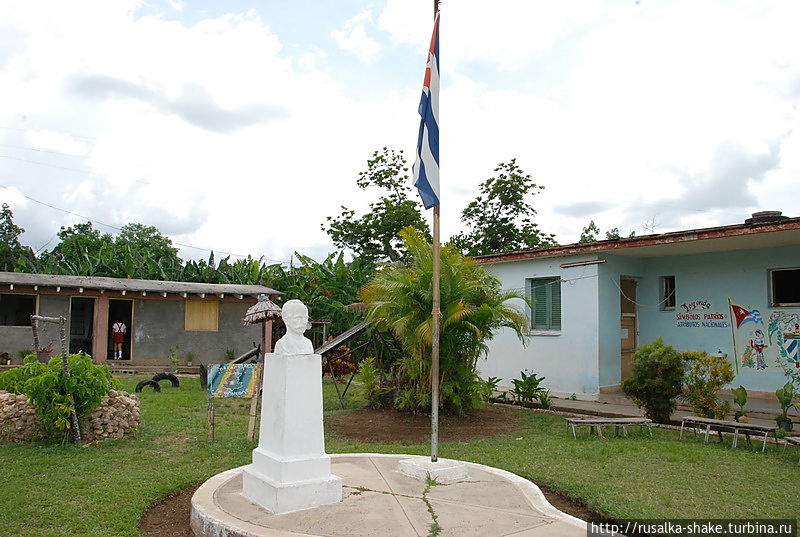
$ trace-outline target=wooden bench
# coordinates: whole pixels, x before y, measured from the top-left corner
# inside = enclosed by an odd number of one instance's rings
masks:
[[[651,427],[652,421],[646,418],[565,418],[568,425],[572,430],[573,437],[577,440],[575,426],[583,424],[588,425],[591,433],[592,430],[596,431],[598,437],[603,438],[602,425],[615,425],[615,434],[619,435],[620,427],[622,428],[624,436],[627,436],[627,425],[638,425],[641,427],[647,426],[650,436],[652,436],[652,431]]]
[[[800,446],[800,436],[796,437],[787,437],[783,439],[785,440],[784,447],[784,454],[787,446],[791,444],[792,445]],[[797,463],[800,464],[800,458]]]
[[[697,426],[705,426],[704,440],[707,441],[712,428],[717,432],[722,442],[722,430],[734,433],[732,447],[736,448],[739,433],[742,432],[750,444],[750,434],[764,434],[762,452],[765,451],[767,438],[770,432],[774,434],[777,442],[778,426],[768,426],[745,423],[694,416],[687,416],[682,419],[679,439],[682,439],[684,426],[691,426],[695,434],[697,434]]]

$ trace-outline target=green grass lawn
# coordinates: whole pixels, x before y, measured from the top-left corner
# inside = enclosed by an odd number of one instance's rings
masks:
[[[575,441],[565,428],[562,418],[522,410],[521,429],[495,438],[459,443],[442,443],[439,455],[499,467],[559,490],[612,517],[795,518],[800,512],[798,448],[790,449],[782,456],[780,447],[768,446],[766,455],[744,447],[731,451],[729,439],[724,446],[693,439],[678,442],[676,432],[656,429],[652,438],[634,432],[627,438],[590,439],[586,434]],[[254,443],[245,440],[249,401],[233,400],[218,403],[216,442],[206,442],[204,394],[195,378],[184,378],[180,389],[164,387],[161,393],[142,394],[143,428],[136,437],[100,443],[99,447],[0,444],[0,536],[60,537],[69,536],[136,536],[138,517],[148,505],[178,489],[206,479],[221,471],[248,463]],[[366,444],[328,434],[327,452],[375,452],[425,454],[429,446],[417,444]],[[340,408],[332,384],[325,384],[326,412],[349,412]],[[123,377],[123,389],[130,390],[141,377]]]

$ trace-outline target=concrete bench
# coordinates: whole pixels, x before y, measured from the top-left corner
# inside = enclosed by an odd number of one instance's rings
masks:
[[[615,426],[615,432],[618,436],[621,427],[625,436],[627,436],[627,425],[639,425],[641,429],[645,425],[652,437],[652,431],[651,427],[652,421],[646,418],[565,418],[567,424],[572,430],[573,437],[577,439],[575,425],[588,425],[590,429],[590,434],[593,429],[597,434],[598,438],[603,438],[602,425],[611,425]]]
[[[774,434],[777,442],[777,426],[770,426],[760,425],[693,416],[687,416],[682,419],[679,439],[682,439],[684,426],[691,426],[696,435],[698,426],[705,427],[704,440],[707,442],[712,428],[717,432],[722,442],[722,431],[734,432],[732,448],[737,447],[738,436],[740,432],[745,435],[748,443],[750,443],[750,434],[764,434],[762,452],[765,451],[767,438],[770,432]]]
[[[791,444],[792,445],[800,446],[800,436],[796,437],[787,437],[783,439],[785,440],[784,447],[784,454],[787,446]],[[800,458],[797,463],[800,464]]]

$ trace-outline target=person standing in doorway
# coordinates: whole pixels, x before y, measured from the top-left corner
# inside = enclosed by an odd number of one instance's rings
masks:
[[[127,331],[126,326],[123,322],[119,320],[112,325],[112,339],[114,346],[114,359],[122,359],[122,349],[125,339],[125,335]]]

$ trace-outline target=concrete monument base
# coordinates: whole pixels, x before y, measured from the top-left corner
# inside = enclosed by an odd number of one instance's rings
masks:
[[[554,508],[533,483],[506,471],[472,463],[463,463],[469,474],[469,480],[434,486],[401,473],[398,468],[401,459],[409,459],[409,455],[343,454],[331,456],[331,470],[342,478],[342,502],[277,515],[243,496],[243,485],[251,466],[236,468],[212,477],[197,490],[192,499],[191,527],[197,537],[417,537],[429,534],[435,522],[441,530],[438,537],[586,537],[587,524]],[[440,460],[447,465],[460,461]]]
[[[276,514],[285,513],[338,503],[342,497],[342,478],[331,474],[328,478],[315,480],[292,482],[275,482],[267,476],[256,471],[251,465],[242,470],[242,491],[244,496],[269,511]]]
[[[321,356],[313,354],[266,354],[259,446],[253,450],[252,464],[244,468],[242,479],[244,496],[272,513],[280,514],[335,503],[341,500],[342,492],[341,478],[331,474],[331,459],[324,451],[323,417],[322,413]]]

